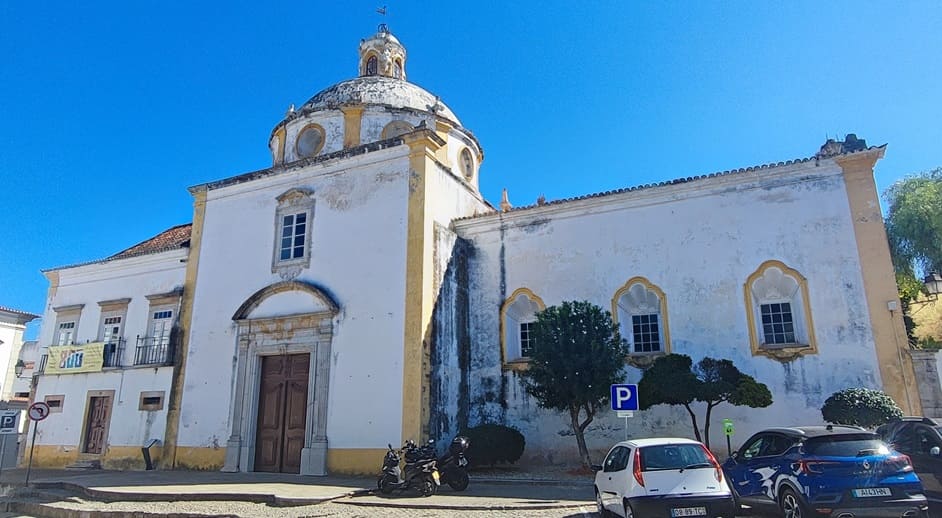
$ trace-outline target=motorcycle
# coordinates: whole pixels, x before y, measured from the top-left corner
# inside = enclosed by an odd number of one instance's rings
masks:
[[[377,482],[379,491],[383,494],[389,494],[395,490],[417,489],[422,496],[427,497],[434,494],[440,484],[440,475],[437,469],[437,460],[433,452],[429,455],[427,449],[417,447],[413,441],[408,440],[400,452],[393,449],[390,443],[384,458],[382,470]],[[405,469],[400,469],[401,455],[405,457]]]
[[[469,486],[469,478],[467,470],[468,460],[465,455],[471,441],[466,437],[462,436],[457,436],[453,440],[444,455],[438,458],[437,463],[442,483],[447,483],[454,491],[463,491]]]

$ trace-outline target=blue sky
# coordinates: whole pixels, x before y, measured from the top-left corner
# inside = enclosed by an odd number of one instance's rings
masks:
[[[480,188],[494,205],[506,186],[515,205],[531,204],[542,194],[552,199],[814,155],[826,137],[853,132],[871,144],[890,144],[885,159],[877,165],[876,178],[880,191],[905,174],[942,166],[942,4],[931,2],[410,2],[338,2],[86,2],[0,2],[0,207],[4,216],[0,263],[0,305],[42,314],[48,284],[39,270],[106,257],[168,228],[192,220],[192,200],[185,187],[270,166],[267,139],[290,103],[300,105],[323,88],[356,75],[358,40],[373,33],[381,19],[374,9],[388,4],[387,24],[408,49],[408,79],[441,96],[485,147]]]

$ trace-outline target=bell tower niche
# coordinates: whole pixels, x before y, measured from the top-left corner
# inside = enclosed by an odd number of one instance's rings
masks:
[[[386,24],[380,24],[377,33],[370,37],[361,41],[359,48],[359,76],[381,76],[405,80],[406,76],[405,68],[406,50],[395,36],[390,33]]]

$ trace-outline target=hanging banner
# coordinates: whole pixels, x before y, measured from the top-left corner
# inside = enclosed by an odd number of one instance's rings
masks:
[[[102,371],[104,343],[90,343],[82,345],[58,346],[48,346],[48,360],[45,370],[45,374],[67,374],[97,372]]]

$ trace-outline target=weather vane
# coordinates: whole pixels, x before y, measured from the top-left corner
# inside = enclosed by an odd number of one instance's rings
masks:
[[[389,32],[387,24],[385,22],[385,18],[387,14],[387,8],[385,5],[376,9],[376,12],[382,16],[384,21],[379,24],[379,32],[385,33]]]

